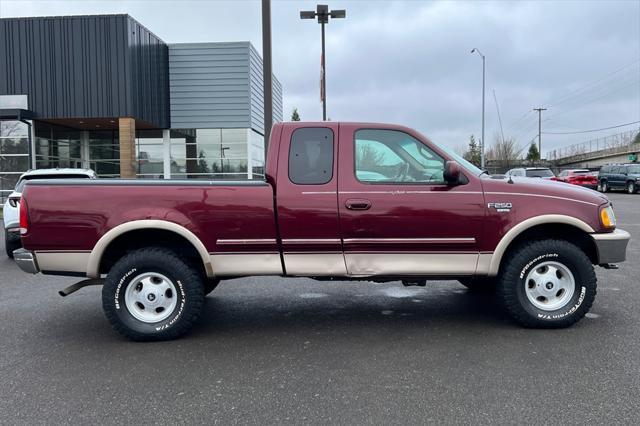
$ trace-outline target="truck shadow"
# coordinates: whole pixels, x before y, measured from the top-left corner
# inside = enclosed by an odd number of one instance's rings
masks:
[[[381,328],[423,329],[431,327],[457,329],[462,327],[469,328],[518,327],[515,323],[508,317],[494,295],[470,292],[459,285],[452,284],[434,289],[406,289],[400,286],[388,286],[382,289],[358,287],[358,291],[348,290],[323,292],[319,289],[312,293],[299,291],[283,294],[246,296],[235,293],[229,294],[217,290],[207,297],[202,320],[193,332],[199,335],[208,335],[217,333],[283,331],[294,333],[312,331],[340,331],[348,333],[350,329],[357,329],[361,326],[375,330]]]

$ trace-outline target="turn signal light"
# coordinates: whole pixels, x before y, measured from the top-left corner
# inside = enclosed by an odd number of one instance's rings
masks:
[[[616,219],[613,210],[612,206],[608,206],[606,207],[601,209],[600,214],[600,218],[602,225],[606,228],[615,228],[616,224]]]

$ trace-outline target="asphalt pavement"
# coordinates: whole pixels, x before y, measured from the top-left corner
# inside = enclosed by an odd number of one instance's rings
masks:
[[[492,297],[472,294],[455,281],[430,281],[426,288],[405,287],[398,283],[318,282],[309,279],[251,278],[226,281],[207,297],[204,318],[192,333],[178,341],[134,344],[116,335],[102,314],[99,287],[88,287],[64,299],[56,291],[76,281],[70,278],[24,274],[0,251],[0,424],[120,423],[295,424],[410,424],[436,423],[531,424],[640,424],[640,195],[611,194],[620,227],[632,233],[627,262],[617,270],[597,269],[599,283],[597,299],[588,317],[567,330],[529,330],[515,325]]]

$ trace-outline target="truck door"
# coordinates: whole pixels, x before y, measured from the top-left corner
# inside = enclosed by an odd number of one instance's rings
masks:
[[[285,269],[287,275],[316,276],[333,276],[346,275],[346,271],[339,228],[337,201],[338,124],[323,123],[312,127],[300,127],[284,123],[278,157],[276,196],[277,216]]]
[[[479,262],[486,262],[491,257],[481,257],[479,250],[481,242],[485,210],[481,182],[476,176],[468,176],[466,185],[448,186],[443,179],[444,163],[448,154],[424,141],[420,135],[409,129],[392,129],[371,125],[344,125],[340,126],[340,160],[338,205],[340,216],[346,266],[349,275],[360,276],[380,275],[385,276],[471,275],[476,272]]]

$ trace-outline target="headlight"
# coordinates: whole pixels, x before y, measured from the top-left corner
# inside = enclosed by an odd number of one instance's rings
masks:
[[[615,215],[613,209],[611,205],[601,209],[600,214],[600,218],[602,225],[606,228],[616,228],[616,220]]]

